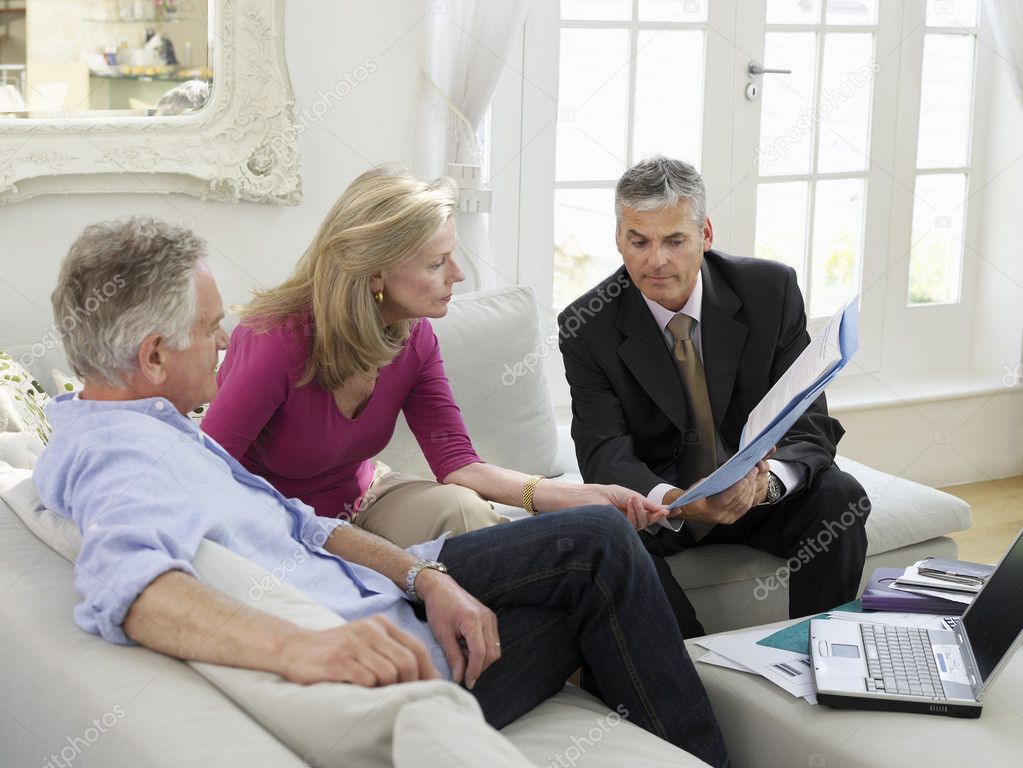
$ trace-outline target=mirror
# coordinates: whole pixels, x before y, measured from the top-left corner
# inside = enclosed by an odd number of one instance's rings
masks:
[[[293,205],[301,200],[292,92],[283,53],[283,0],[0,0],[0,204],[48,193],[148,191],[189,193],[210,200],[241,200]]]
[[[207,103],[213,82],[208,0],[0,0],[0,112],[9,118],[59,119],[76,116],[142,116],[183,114],[201,109]]]

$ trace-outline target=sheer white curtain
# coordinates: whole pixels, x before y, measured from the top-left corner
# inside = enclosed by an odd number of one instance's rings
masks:
[[[423,177],[434,178],[445,174],[447,162],[481,166],[483,152],[478,133],[502,72],[509,64],[512,45],[521,31],[530,0],[435,0],[428,3],[428,18],[415,145],[415,171]],[[481,289],[497,285],[497,276],[490,263],[487,213],[460,213],[455,220],[463,249],[462,260],[468,275],[476,277],[472,288]]]
[[[991,25],[999,53],[1011,69],[1009,74],[1018,99],[1023,103],[1023,4],[1018,0],[984,0],[983,8]]]

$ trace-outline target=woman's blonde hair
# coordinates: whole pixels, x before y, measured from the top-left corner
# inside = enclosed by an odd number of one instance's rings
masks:
[[[337,389],[354,374],[366,374],[389,363],[397,356],[409,334],[412,323],[406,320],[384,327],[370,288],[371,275],[395,266],[417,254],[455,212],[458,204],[458,188],[452,180],[444,177],[427,183],[413,176],[404,167],[382,166],[363,173],[350,184],[325,218],[316,235],[289,278],[279,286],[263,291],[254,291],[254,299],[240,311],[241,319],[264,331],[296,315],[311,314],[315,328],[307,364],[299,386],[315,380],[326,390]]]

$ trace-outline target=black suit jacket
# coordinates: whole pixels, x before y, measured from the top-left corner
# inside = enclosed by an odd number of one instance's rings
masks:
[[[669,349],[648,307],[624,267],[573,303],[559,317],[559,340],[572,397],[572,433],[584,481],[620,484],[645,494],[661,482],[680,485],[687,456],[688,413],[680,379]],[[704,254],[701,332],[703,360],[714,421],[720,438],[733,453],[750,411],[809,343],[803,301],[793,269],[775,262],[731,256],[711,249]],[[797,463],[803,471],[803,489],[822,470],[832,465],[838,441],[845,432],[837,420],[829,417],[823,393],[778,444],[775,459]]]

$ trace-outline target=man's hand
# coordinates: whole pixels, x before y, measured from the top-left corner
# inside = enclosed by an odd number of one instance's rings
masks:
[[[416,591],[425,604],[428,622],[436,638],[443,648],[452,671],[452,680],[457,683],[464,681],[467,688],[472,689],[482,672],[501,657],[501,651],[496,614],[463,589],[450,576],[431,569],[423,569],[416,576]]]
[[[366,687],[376,687],[397,683],[440,678],[426,648],[419,640],[399,629],[383,616],[371,616],[340,627],[324,630],[309,630],[299,629],[283,642],[280,656],[282,667],[279,673],[289,681],[304,684],[323,682],[344,682]]]
[[[684,505],[676,510],[672,517],[682,517],[683,521],[692,521],[716,524],[731,524],[740,519],[754,506],[763,502],[766,497],[769,466],[766,459],[759,462],[749,473],[732,486],[718,494]],[[665,494],[663,501],[665,505],[669,505],[684,493],[681,489],[673,489]],[[767,456],[773,455],[774,449]]]

